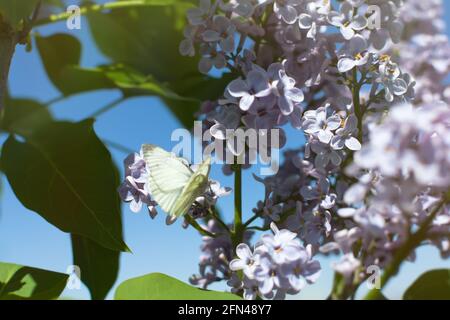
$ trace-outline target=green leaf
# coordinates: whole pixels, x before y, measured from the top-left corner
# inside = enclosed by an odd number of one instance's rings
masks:
[[[403,297],[404,300],[450,300],[450,269],[439,269],[427,272],[423,274],[408,288]]]
[[[15,194],[25,207],[38,213],[45,219],[63,231],[84,236],[111,250],[124,251],[128,249],[122,238],[122,230],[120,208],[117,199],[118,195],[116,190],[118,186],[114,165],[109,152],[94,132],[92,119],[77,123],[63,122],[54,122],[50,123],[28,136],[24,136],[25,142],[18,141],[13,134],[9,137],[3,147],[1,158],[1,166]]]
[[[18,30],[22,28],[24,20],[31,17],[37,5],[40,0],[0,0],[0,18],[1,18],[10,25],[13,29]],[[64,10],[66,6],[61,0],[41,0],[42,2],[39,13],[51,14],[53,8],[59,8]]]
[[[113,82],[116,87],[122,89],[127,96],[144,95],[156,95],[168,99],[201,103],[197,99],[180,96],[176,92],[172,91],[170,87],[159,82],[151,75],[145,76],[136,71],[124,66],[110,66],[102,68],[105,76]]]
[[[78,67],[81,59],[81,45],[77,38],[67,34],[56,34],[46,37],[36,36],[36,44],[46,71],[53,84],[66,96],[88,91],[110,88],[115,88],[114,84],[107,78],[106,78],[101,70],[93,69],[82,69]]]
[[[152,83],[163,84],[165,88],[169,88],[179,96],[197,98],[190,92],[183,94],[173,87],[174,82],[179,82],[189,87],[189,77],[200,77],[197,68],[198,58],[184,57],[179,54],[179,44],[183,38],[183,31],[186,21],[186,10],[193,5],[185,1],[171,1],[167,6],[134,8],[112,11],[108,14],[96,13],[87,14],[94,40],[102,53],[109,57],[114,64],[122,64],[135,71],[152,79]],[[200,107],[200,101],[182,101],[161,96],[165,103],[185,127],[192,127],[194,119],[194,114]]]
[[[151,75],[160,82],[169,82],[183,79],[187,76],[198,73],[197,68],[197,59],[181,56],[179,52],[179,44],[183,38],[183,31],[186,21],[186,10],[193,6],[183,0],[171,1],[167,6],[161,6],[133,8],[112,11],[109,13],[88,13],[88,19],[94,39],[100,50],[115,63],[122,63],[143,74]]]
[[[12,27],[17,29],[20,25],[20,22],[24,19],[29,17],[32,13],[38,2],[38,0],[15,1],[7,0],[0,0],[0,13],[5,21],[9,23]]]
[[[118,300],[238,300],[242,298],[230,293],[202,290],[191,286],[181,281],[166,275],[159,273],[154,273],[130,279],[120,284],[115,293],[115,299]]]
[[[80,266],[83,272],[82,279],[90,291],[93,299],[104,299],[106,295],[114,283],[117,277],[120,252],[108,249],[85,237],[77,235],[72,235],[72,246],[74,258],[74,264]],[[53,120],[47,108],[32,100],[20,99],[8,99],[2,126],[3,130],[16,133],[24,137],[31,137],[42,129],[47,125],[53,126]],[[114,186],[120,184],[119,175],[116,168],[114,168],[115,178]],[[116,196],[117,206],[121,204]]]
[[[44,125],[53,121],[50,113],[47,108],[34,100],[24,99],[13,99],[7,98],[5,111],[3,120],[0,124],[0,129],[1,129],[7,132],[15,132],[24,136],[30,136],[34,132]]]
[[[374,293],[370,300],[390,300],[380,291],[382,290],[377,290],[376,293]]]
[[[68,95],[94,90],[116,88],[126,91],[128,96],[137,95],[157,95],[171,99],[190,100],[194,100],[179,96],[169,88],[155,79],[151,76],[146,76],[128,67],[121,65],[112,65],[88,69],[79,67],[81,52],[81,45],[77,38],[67,34],[56,34],[46,37],[36,36],[36,42],[45,68],[52,82],[63,94]]]
[[[68,275],[64,274],[15,264],[0,262],[0,300],[41,300],[54,299],[58,298],[66,286]]]
[[[194,113],[198,110],[202,100],[213,100],[222,95],[224,88],[231,80],[230,75],[226,75],[221,79],[212,78],[200,74],[196,71],[190,75],[170,82],[161,82],[151,74],[145,74],[126,65],[118,64],[87,69],[79,66],[81,51],[81,45],[76,37],[66,34],[57,34],[47,37],[37,37],[36,42],[46,71],[54,85],[65,95],[70,95],[83,92],[102,89],[120,89],[126,97],[148,95],[161,97],[165,103],[184,126],[191,127],[194,120]]]
[[[88,287],[92,299],[97,300],[101,300],[105,299],[109,291],[114,284],[117,278],[119,270],[119,266],[120,252],[108,249],[99,245],[95,242],[87,238],[78,235],[72,234],[71,239],[74,265],[79,266],[82,271],[81,276],[82,282]],[[115,172],[117,184],[119,184],[120,175],[119,171],[116,167],[114,171]],[[120,206],[121,202],[119,198],[117,198],[117,205]]]
[[[101,300],[105,298],[109,291],[116,281],[119,269],[119,259],[120,253],[103,247],[85,237],[72,234],[71,236],[74,265],[80,266],[81,274],[81,280],[89,289],[92,299],[97,300]]]
[[[66,6],[65,5],[63,2],[63,0],[44,0],[44,3],[49,6],[53,6],[59,8],[63,8],[64,10]]]

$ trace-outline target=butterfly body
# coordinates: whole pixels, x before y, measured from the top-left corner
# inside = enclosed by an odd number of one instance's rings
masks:
[[[145,161],[149,170],[149,179],[148,184],[149,190],[155,200],[165,212],[172,216],[181,216],[185,214],[198,197],[204,193],[208,185],[208,179],[210,168],[210,158],[204,161],[195,172],[189,166],[187,161],[154,145],[144,145],[142,148]]]

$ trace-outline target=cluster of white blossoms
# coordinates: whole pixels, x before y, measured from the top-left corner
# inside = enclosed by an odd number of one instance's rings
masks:
[[[188,11],[185,38],[180,45],[180,53],[198,60],[199,73],[224,76],[223,94],[204,102],[198,115],[214,141],[221,140],[236,157],[238,152],[225,142],[230,136],[229,129],[280,129],[280,139],[276,147],[281,149],[298,132],[298,149],[284,151],[284,161],[276,175],[255,179],[265,185],[264,199],[258,202],[245,228],[267,231],[272,227],[275,234],[264,235],[252,251],[250,236],[234,249],[230,237],[219,250],[221,241],[205,237],[207,254],[202,257],[199,274],[191,282],[206,287],[216,281],[228,281],[235,292],[243,292],[246,298],[282,298],[287,294],[299,292],[305,283],[312,282],[319,274],[320,265],[312,259],[313,255],[340,252],[341,256],[332,266],[351,283],[361,284],[366,278],[365,267],[375,264],[384,268],[415,231],[424,229],[420,244],[434,244],[445,258],[450,256],[449,184],[450,180],[450,87],[446,81],[450,70],[450,44],[444,32],[442,0],[200,0],[199,6]],[[128,171],[122,197],[137,209],[140,202],[148,204],[148,193],[142,192],[139,161],[134,175]],[[287,124],[295,129],[288,137],[283,130]],[[226,166],[224,172],[232,174],[231,166]],[[246,162],[241,168],[248,168],[252,165]],[[284,230],[278,232],[273,223]],[[238,259],[232,260],[235,249]],[[414,247],[409,257],[414,259]]]
[[[225,233],[223,229],[215,220],[211,219],[204,228],[206,231],[216,234],[221,233],[221,235],[215,238],[207,236],[203,236],[201,248],[201,253],[199,265],[199,274],[192,275],[189,280],[191,284],[202,287],[206,289],[212,283],[229,279],[230,275],[230,271],[228,266],[232,256],[232,246],[230,237]]]
[[[351,228],[340,230],[335,235],[335,242],[327,243],[321,250],[325,252],[341,249],[345,255],[339,263],[335,264],[335,268],[345,274],[350,275],[361,266],[365,267],[376,264],[382,267],[389,263],[396,251],[409,239],[411,230],[419,229],[431,215],[431,219],[424,239],[436,245],[443,257],[450,257],[450,207],[448,203],[450,199],[450,105],[442,104],[414,107],[408,104],[395,107],[381,124],[375,125],[371,128],[368,142],[360,152],[356,153],[354,166],[347,169],[349,175],[356,175],[360,180],[347,190],[343,199],[350,207],[340,209],[338,213],[342,218],[351,219],[347,224]],[[361,246],[361,255],[354,256],[353,245],[358,242]],[[412,251],[411,258],[415,258]]]
[[[415,103],[431,103],[441,100],[450,103],[450,88],[448,84],[445,80],[448,75],[450,67],[450,44],[447,36],[445,33],[445,24],[442,18],[444,14],[443,9],[442,0],[431,0],[427,1],[415,0],[407,0],[401,10],[400,17],[404,25],[404,40],[389,49],[392,55],[397,59],[403,70],[413,75],[416,82],[415,91]]]
[[[284,229],[280,230],[276,227],[275,223],[271,223],[271,228],[274,234],[264,234],[256,245],[253,252],[246,243],[239,244],[236,249],[237,258],[230,262],[230,269],[235,272],[241,271],[244,274],[242,279],[235,273],[233,274],[231,280],[227,283],[233,288],[233,292],[238,292],[243,290],[244,299],[253,300],[257,297],[268,299],[284,299],[287,294],[295,294],[301,291],[307,283],[314,283],[320,274],[320,263],[312,258],[312,248],[310,245],[305,248],[297,237],[297,234]]]

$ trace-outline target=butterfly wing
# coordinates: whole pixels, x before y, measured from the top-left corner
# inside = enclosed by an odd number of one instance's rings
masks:
[[[185,214],[198,197],[202,195],[205,191],[208,185],[208,179],[210,168],[211,162],[209,158],[203,162],[195,173],[191,177],[179,196],[175,203],[171,214],[177,216],[181,216]]]
[[[184,189],[194,174],[185,161],[166,151],[154,145],[144,145],[142,148],[144,158],[149,170],[149,179],[148,188],[154,199],[165,212],[172,214],[173,209],[177,201],[182,194]]]

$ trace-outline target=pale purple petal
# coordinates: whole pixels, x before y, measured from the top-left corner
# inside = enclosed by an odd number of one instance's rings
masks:
[[[239,105],[240,109],[244,111],[248,111],[252,105],[255,100],[255,96],[247,94],[241,98]]]
[[[351,70],[355,67],[356,64],[354,59],[348,58],[341,58],[338,63],[338,68],[339,72],[343,73],[347,72]]]
[[[237,256],[242,259],[247,259],[251,257],[252,255],[252,254],[251,250],[247,244],[244,244],[242,243],[237,246],[236,251]]]
[[[353,151],[359,151],[361,148],[362,147],[360,142],[355,138],[353,137],[348,137],[345,142],[345,146],[349,149]]]

